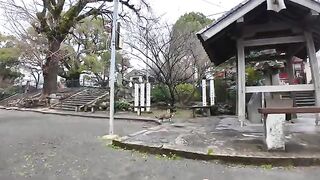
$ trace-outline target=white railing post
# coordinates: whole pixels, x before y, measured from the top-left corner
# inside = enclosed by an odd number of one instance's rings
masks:
[[[135,82],[134,87],[134,105],[135,107],[139,106],[139,97],[140,99],[139,94],[139,84],[136,84]],[[134,111],[137,112],[138,110],[138,108],[134,108]]]
[[[203,79],[202,82],[202,96],[203,106],[207,106],[207,101],[206,86],[206,79]]]
[[[210,105],[213,106],[215,105],[215,90],[214,79],[210,79]]]
[[[150,112],[151,108],[150,109],[151,103],[151,85],[152,84],[148,83],[146,85],[146,107],[147,105],[146,111],[149,112]]]
[[[140,106],[145,106],[145,85],[146,84],[142,83],[140,85]],[[141,108],[142,113],[144,111],[146,110],[143,108]]]

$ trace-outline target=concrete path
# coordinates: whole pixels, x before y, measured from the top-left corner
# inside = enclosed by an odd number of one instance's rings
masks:
[[[104,111],[98,111],[94,113],[88,112],[63,111],[47,108],[26,108],[10,107],[0,106],[0,109],[7,110],[26,112],[32,112],[44,114],[60,115],[65,116],[72,116],[77,117],[92,118],[109,119],[109,113]],[[153,122],[157,124],[160,124],[159,120],[154,117],[147,117],[139,116],[133,113],[121,112],[119,112],[115,114],[115,119],[121,120],[138,121],[142,121]]]
[[[105,134],[108,128],[108,124],[106,120],[102,119],[92,119],[75,117],[50,115],[45,115],[37,113],[0,110],[0,180],[23,180],[21,179],[44,180],[128,180],[202,180],[207,179],[212,180],[216,179],[223,180],[280,180],[284,179],[297,180],[318,180],[320,173],[320,167],[296,168],[290,166],[282,168],[277,168],[267,165],[260,166],[256,167],[252,166],[242,166],[222,164],[213,161],[208,162],[184,159],[171,160],[165,157],[143,154],[136,152],[121,150],[114,147],[107,147],[98,137]],[[115,131],[121,135],[130,134],[154,126],[154,124],[130,121],[116,121],[115,126]]]
[[[286,152],[268,152],[264,143],[264,135],[263,126],[250,124],[244,127],[240,127],[240,124],[236,117],[228,116],[224,117],[216,117],[197,119],[192,119],[184,121],[177,121],[173,123],[168,123],[142,131],[123,137],[121,141],[114,141],[114,144],[124,148],[141,150],[156,153],[173,153],[185,157],[195,159],[216,159],[234,162],[254,164],[261,164],[270,163],[278,165],[309,165],[320,164],[320,127],[315,127],[313,118],[297,120],[295,124],[286,124]]]

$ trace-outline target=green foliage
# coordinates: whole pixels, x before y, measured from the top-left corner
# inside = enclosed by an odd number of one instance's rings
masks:
[[[198,12],[191,12],[185,14],[178,19],[174,26],[174,29],[177,30],[181,31],[186,30],[190,32],[195,32],[200,30],[204,27],[212,23],[212,20],[208,18],[203,14]]]
[[[163,154],[158,154],[156,155],[156,159],[163,160],[179,160],[182,158],[176,155],[177,154],[169,153],[169,155]]]
[[[207,155],[214,155],[214,150],[211,148],[209,148],[207,152]]]
[[[228,86],[227,81],[223,79],[215,79],[215,88],[216,98],[216,102],[220,103],[224,103],[227,102],[228,97],[228,93],[225,92],[227,92],[229,87]]]
[[[176,92],[177,96],[179,99],[180,103],[184,104],[188,104],[190,100],[199,100],[201,96],[200,93],[195,86],[189,83],[183,83],[185,84],[180,84],[176,86]]]
[[[246,67],[246,82],[247,86],[255,86],[259,85],[259,82],[262,78],[262,74],[257,71],[252,67],[248,67],[247,69]]]
[[[0,34],[0,76],[2,80],[6,80],[13,81],[22,75],[19,71],[17,67],[19,63],[19,57],[21,53],[20,52],[16,44],[16,40],[11,36],[5,36]]]
[[[22,93],[23,91],[22,87],[18,86],[12,86],[4,89],[0,89],[0,100],[2,100],[11,96],[17,93]]]
[[[107,144],[106,146],[109,148],[116,150],[121,150],[121,148],[112,144]]]
[[[152,93],[152,100],[155,102],[170,102],[170,93],[168,87],[164,85],[156,85],[152,90],[151,95]]]
[[[131,104],[126,101],[122,100],[123,101],[117,101],[115,104],[115,109],[118,111],[129,111],[131,106]]]
[[[261,165],[261,169],[262,168],[266,170],[270,170],[274,167],[270,164],[263,164],[265,165]]]

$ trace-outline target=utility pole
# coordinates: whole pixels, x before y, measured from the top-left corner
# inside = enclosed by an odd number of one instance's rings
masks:
[[[147,55],[146,60],[146,75],[147,83],[149,83],[149,70],[148,72],[149,66],[148,51],[149,46],[148,48],[149,41],[148,43],[149,38],[148,40],[149,36],[148,37],[149,31],[148,22],[147,20],[146,29],[146,57]]]
[[[111,49],[111,56],[110,73],[109,77],[110,81],[109,80],[110,94],[110,106],[109,125],[109,135],[113,135],[114,133],[114,102],[115,96],[114,98],[115,92],[115,69],[116,51],[116,34],[117,26],[118,12],[118,8],[119,0],[114,0],[113,23],[112,21],[112,30]]]

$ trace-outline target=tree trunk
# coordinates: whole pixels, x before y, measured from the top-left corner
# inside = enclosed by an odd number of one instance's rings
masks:
[[[59,51],[61,44],[62,41],[55,39],[53,39],[49,41],[49,46],[46,61],[42,68],[43,70],[44,82],[43,89],[43,93],[42,91],[43,96],[47,96],[57,91],[57,78],[58,74],[59,62],[60,61],[62,57],[58,54],[60,54]]]
[[[170,95],[171,99],[170,98],[171,105],[170,103],[171,108],[174,108],[175,106],[176,101],[175,92],[175,87],[172,87],[168,85]]]

